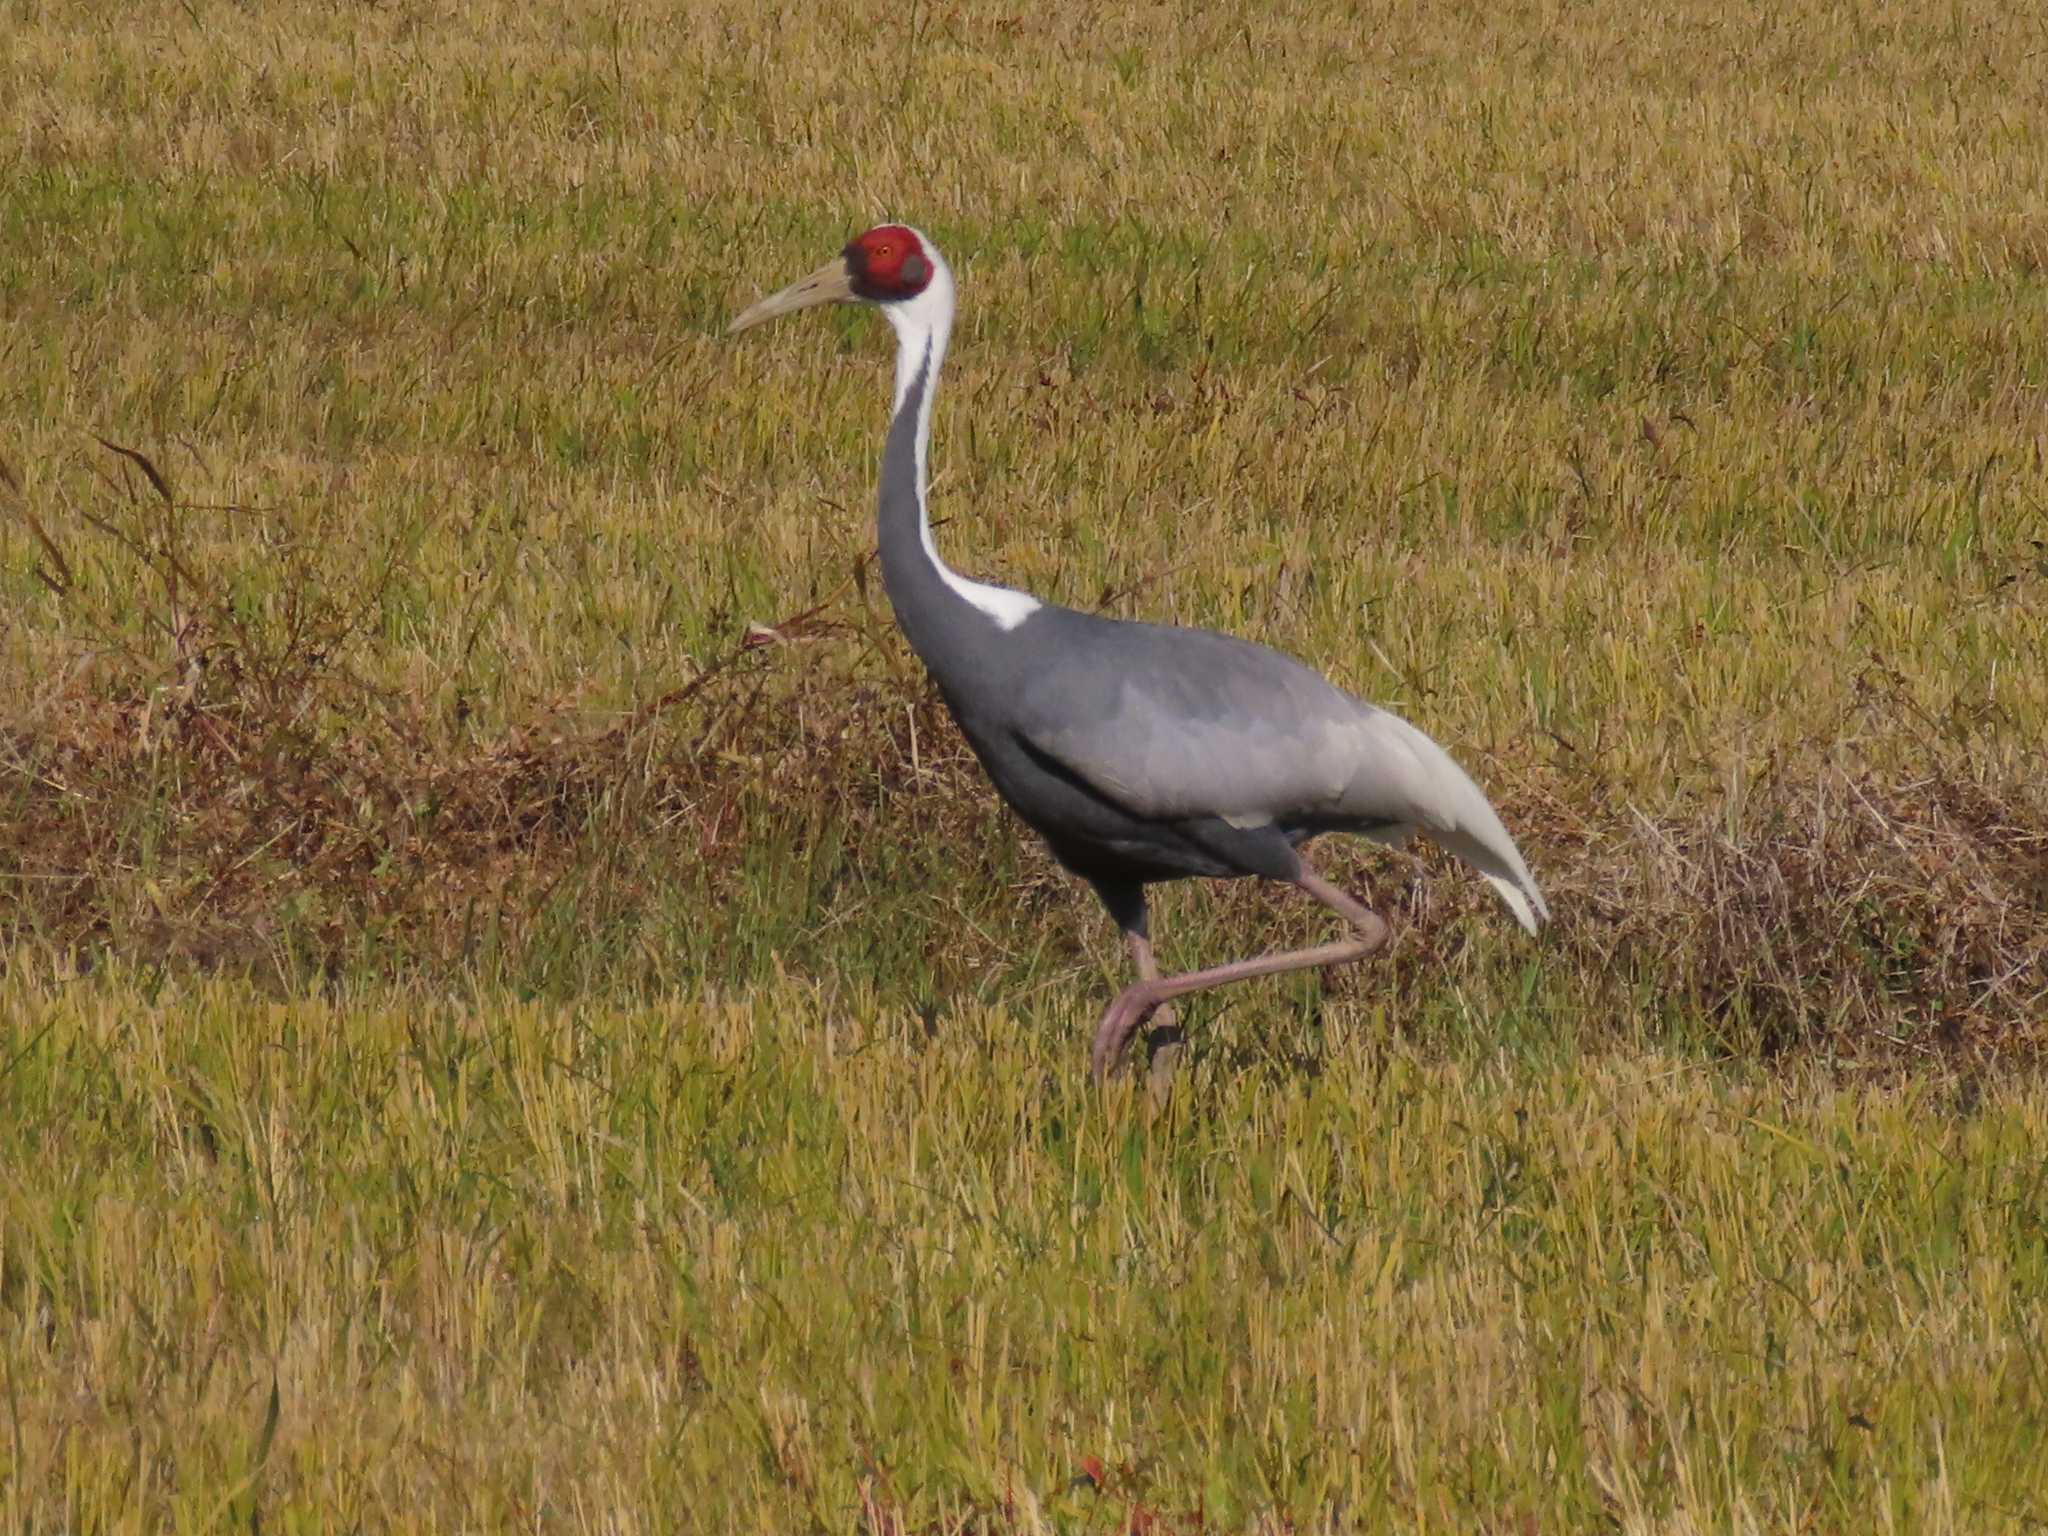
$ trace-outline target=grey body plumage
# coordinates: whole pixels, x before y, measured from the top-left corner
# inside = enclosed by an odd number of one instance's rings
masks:
[[[1114,1002],[1097,1032],[1095,1066],[1106,1071],[1140,1022],[1172,996],[1252,975],[1361,957],[1386,942],[1385,924],[1308,870],[1299,849],[1315,835],[1347,831],[1393,843],[1421,830],[1473,865],[1532,933],[1549,914],[1535,881],[1484,795],[1437,744],[1397,716],[1350,696],[1295,659],[1230,635],[1090,615],[959,578],[936,557],[923,495],[931,402],[952,319],[952,277],[930,243],[904,226],[882,226],[848,245],[843,278],[830,267],[747,311],[733,329],[827,298],[880,302],[900,336],[896,406],[884,449],[879,500],[879,561],[893,611],[997,789],[1067,868],[1090,881],[1130,940],[1142,977]],[[1181,877],[1254,877],[1292,882],[1340,912],[1360,937],[1354,942],[1161,979],[1151,961],[1144,886]],[[891,253],[914,248],[923,280],[899,294],[874,275]]]

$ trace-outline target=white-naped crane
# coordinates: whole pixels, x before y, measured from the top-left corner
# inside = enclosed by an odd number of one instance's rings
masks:
[[[955,281],[933,243],[914,228],[894,223],[867,230],[822,269],[751,306],[730,323],[729,335],[801,308],[837,302],[875,305],[898,337],[893,410],[879,476],[879,555],[885,588],[897,620],[1000,794],[1045,840],[1058,862],[1091,883],[1124,935],[1139,977],[1113,1000],[1096,1028],[1091,1059],[1098,1079],[1113,1070],[1135,1030],[1173,998],[1238,980],[1364,959],[1389,942],[1387,922],[1311,869],[1300,850],[1313,836],[1343,831],[1394,844],[1421,830],[1475,868],[1532,935],[1550,915],[1536,882],[1488,800],[1440,746],[1401,718],[1350,696],[1292,658],[1229,635],[1086,614],[957,575],[938,557],[926,507],[926,472],[933,400],[955,313]],[[1159,973],[1148,932],[1147,884],[1196,877],[1262,877],[1294,885],[1338,914],[1352,931],[1347,939],[1170,976]]]

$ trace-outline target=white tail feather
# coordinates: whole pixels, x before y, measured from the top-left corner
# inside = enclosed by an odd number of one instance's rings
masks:
[[[1512,856],[1513,868],[1494,849],[1485,847],[1472,837],[1438,833],[1436,839],[1473,867],[1497,892],[1523,928],[1534,936],[1550,915],[1547,904],[1511,842],[1504,842],[1505,851]]]
[[[1483,793],[1441,747],[1420,730],[1386,711],[1369,709],[1367,728],[1384,742],[1397,743],[1405,751],[1381,757],[1355,787],[1363,803],[1355,807],[1365,815],[1405,823],[1379,834],[1382,841],[1395,841],[1411,827],[1420,829],[1469,865],[1496,890],[1522,927],[1534,936],[1551,913],[1514,842]]]

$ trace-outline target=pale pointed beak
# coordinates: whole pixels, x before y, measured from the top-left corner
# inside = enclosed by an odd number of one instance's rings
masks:
[[[807,277],[757,302],[738,315],[728,326],[727,335],[734,335],[781,315],[806,308],[829,303],[855,301],[851,274],[843,257],[834,260]]]

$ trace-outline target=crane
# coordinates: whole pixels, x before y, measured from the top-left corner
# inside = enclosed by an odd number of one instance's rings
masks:
[[[1536,881],[1487,798],[1439,745],[1400,717],[1351,696],[1293,658],[1228,634],[1091,615],[957,574],[938,556],[927,511],[926,482],[933,401],[955,314],[955,280],[931,239],[905,224],[882,224],[852,239],[833,262],[742,311],[727,328],[734,335],[780,315],[831,302],[879,307],[898,339],[892,414],[882,458],[878,508],[879,562],[893,614],[1002,798],[1041,836],[1058,862],[1091,885],[1123,935],[1137,976],[1104,1010],[1092,1042],[1092,1070],[1099,1081],[1114,1070],[1134,1033],[1177,997],[1245,979],[1357,961],[1384,949],[1391,935],[1385,919],[1313,870],[1301,848],[1319,834],[1345,831],[1396,846],[1419,829],[1473,867],[1532,936],[1550,915]],[[1151,941],[1146,886],[1189,877],[1260,878],[1293,885],[1344,920],[1346,938],[1168,976],[1160,972]]]

